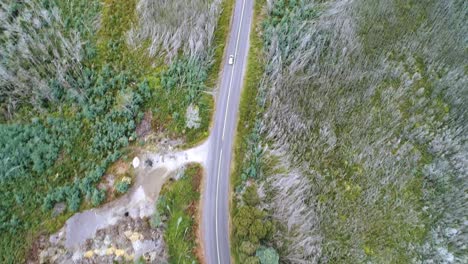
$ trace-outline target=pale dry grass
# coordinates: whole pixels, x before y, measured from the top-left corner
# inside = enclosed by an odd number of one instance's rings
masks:
[[[163,52],[170,59],[175,57],[179,51],[191,56],[198,55],[204,55],[210,47],[213,39],[215,29],[220,11],[220,6],[221,0],[197,0],[183,1],[161,0],[140,0],[137,6],[139,24],[128,32],[128,43],[135,47],[149,43],[148,47],[149,55],[154,56]]]

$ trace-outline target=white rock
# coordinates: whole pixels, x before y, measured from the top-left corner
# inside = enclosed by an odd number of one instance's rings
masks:
[[[111,243],[111,238],[108,236],[110,235],[106,235],[103,242],[105,244],[103,245],[109,246]]]
[[[137,157],[135,157],[132,162],[133,167],[135,168],[139,167],[140,163],[140,159]]]
[[[58,233],[57,235],[53,235],[49,238],[49,242],[53,245],[57,245],[60,240],[60,236]]]
[[[107,251],[107,248],[104,247],[99,249],[98,248],[97,252],[94,253],[100,256],[105,256]]]
[[[44,250],[40,252],[39,257],[39,263],[46,263],[48,259],[49,255],[47,250]]]
[[[151,240],[137,240],[132,242],[132,245],[135,253],[135,257],[138,258],[148,253],[150,253],[157,250],[155,242]],[[155,257],[152,257],[153,261]]]
[[[81,251],[76,251],[73,253],[72,260],[72,261],[76,262],[75,263],[80,261],[83,257],[83,255]]]

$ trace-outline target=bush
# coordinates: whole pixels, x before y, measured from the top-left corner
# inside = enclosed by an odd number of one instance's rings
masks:
[[[260,264],[260,261],[258,257],[254,256],[246,258],[244,263],[247,264]]]
[[[71,188],[68,189],[66,194],[67,196],[67,198],[68,210],[72,212],[76,212],[78,211],[81,204],[81,201],[80,192],[76,185]]]
[[[119,193],[126,193],[128,190],[130,186],[130,184],[126,181],[121,181],[117,183],[116,187],[116,191]]]
[[[255,255],[254,254],[259,246],[258,244],[255,244],[249,241],[243,241],[240,245],[240,251],[245,254],[249,256]]]
[[[176,136],[185,136],[188,142],[192,143],[204,136],[200,133],[207,131],[209,124],[212,105],[211,97],[206,92],[207,88],[205,84],[208,77],[208,70],[211,64],[211,60],[207,58],[191,57],[183,57],[174,61],[167,70],[163,71],[160,76],[161,88],[156,92],[161,97],[157,105],[154,105],[155,110],[153,113],[155,119],[160,120],[164,123],[168,130]],[[186,112],[194,106],[198,107],[197,125],[190,128],[187,127],[188,120],[186,120]]]
[[[253,207],[257,206],[260,202],[260,199],[257,192],[257,187],[255,184],[249,185],[251,186],[246,187],[245,191],[243,194],[242,198],[246,205],[249,206]]]
[[[166,53],[167,57],[172,58],[181,53],[192,56],[202,55],[210,48],[219,14],[221,12],[220,3],[223,1],[217,0],[210,1],[204,0],[197,0],[181,2],[157,0],[158,1],[139,0],[137,12],[139,20],[137,24],[129,33],[129,37],[130,43],[135,46],[139,46],[146,42],[152,43],[148,48],[151,56],[161,53]]]
[[[234,226],[234,231],[239,238],[249,241],[254,244],[258,244],[262,240],[266,239],[273,231],[273,225],[271,221],[265,219],[265,213],[258,209],[254,207],[246,206],[241,206],[237,211],[235,215],[233,220]]]
[[[266,248],[267,247],[260,247],[256,252],[256,256],[258,257],[261,264],[278,264],[279,262],[279,256],[275,249],[274,249],[270,247]]]
[[[92,198],[91,199],[93,206],[97,206],[101,204],[105,199],[105,190],[100,190],[95,188],[92,194]]]
[[[26,1],[19,4],[13,0],[4,0],[0,6],[0,21],[2,28],[0,35],[0,73],[0,105],[7,118],[12,118],[18,107],[26,105],[32,106],[36,110],[42,110],[47,109],[48,105],[54,101],[50,81],[52,77],[60,76],[56,81],[73,89],[75,88],[66,77],[71,74],[80,74],[82,47],[80,40],[75,34],[68,32],[60,13],[55,12],[51,7],[41,1]]]
[[[162,222],[160,214],[157,210],[157,208],[155,212],[151,217],[150,224],[151,227],[155,229],[161,226],[162,224]]]

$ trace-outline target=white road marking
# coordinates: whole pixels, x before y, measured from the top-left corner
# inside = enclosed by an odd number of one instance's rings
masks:
[[[222,151],[223,151],[221,148],[219,159],[218,169],[217,178],[216,188],[215,207],[215,234],[216,238],[217,256],[218,264],[220,263],[220,256],[219,245],[218,226],[218,201],[219,191],[219,187],[220,171],[221,173],[220,167],[221,169]]]
[[[232,66],[230,79],[228,89],[228,94],[226,107],[224,120],[222,137],[222,141],[224,140],[225,130],[227,118],[227,115],[229,108],[230,97],[232,84],[234,69],[237,64],[238,63],[234,63],[234,65]],[[237,35],[236,43],[234,53],[234,60],[236,60],[237,59],[238,47],[240,39],[240,34],[242,27],[242,23],[244,15],[245,5],[245,0],[243,0],[241,14],[240,22],[238,30]]]

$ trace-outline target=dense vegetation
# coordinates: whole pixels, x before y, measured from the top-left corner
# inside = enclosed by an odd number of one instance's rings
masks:
[[[468,261],[466,251],[466,193],[468,189],[466,158],[468,151],[467,89],[466,22],[468,7],[465,1],[367,1],[361,0],[349,1],[278,0],[268,1],[262,31],[265,66],[263,78],[258,84],[256,122],[241,119],[243,163],[235,172],[236,191],[241,195],[252,181],[257,182],[261,209],[273,219],[276,229],[273,239],[268,241],[279,251],[281,262],[292,263],[413,263],[463,263]],[[241,198],[234,212],[234,218],[246,200]],[[248,96],[244,101],[255,100]]]
[[[168,247],[169,253],[169,259],[170,263],[186,263],[190,264],[199,262],[196,255],[197,222],[196,221],[198,210],[202,172],[200,165],[189,165],[184,171],[181,177],[175,181],[167,183],[163,188],[158,199],[157,208],[153,221],[156,226],[163,225],[165,232],[164,237]]]
[[[31,0],[19,1],[7,0],[0,3],[0,130],[0,230],[2,234],[0,241],[0,263],[15,263],[23,261],[27,249],[39,233],[55,231],[74,212],[89,206],[97,206],[106,199],[106,193],[96,185],[112,163],[126,154],[128,146],[137,139],[135,129],[145,110],[153,112],[153,129],[166,132],[168,136],[182,138],[190,145],[207,136],[212,100],[206,84],[210,78],[212,62],[217,51],[211,46],[221,1],[192,1],[192,6],[172,6],[170,1],[73,0],[69,1],[49,0]],[[51,217],[53,206],[64,201],[68,211],[57,217]],[[168,15],[151,16],[155,13],[168,14],[175,12],[193,12],[190,17]],[[129,185],[125,182],[118,182],[115,187],[119,193],[127,192]],[[171,27],[152,27],[153,23]],[[211,27],[201,27],[207,20]],[[159,42],[162,36],[171,40]],[[193,24],[195,16],[201,20]],[[156,45],[163,49],[155,50]]]

